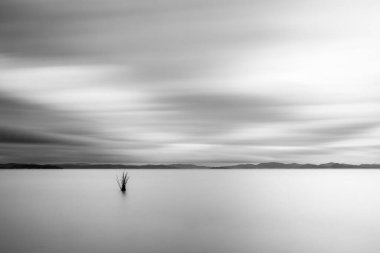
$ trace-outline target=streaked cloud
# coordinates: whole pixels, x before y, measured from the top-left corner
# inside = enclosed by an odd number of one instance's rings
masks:
[[[379,4],[375,1],[348,1],[343,4],[339,0],[317,2],[292,0],[287,1],[209,0],[112,1],[89,0],[5,0],[0,3],[0,139],[1,161],[76,161],[139,162],[181,162],[204,163],[280,161],[287,162],[380,162],[377,140],[380,136],[378,116],[380,111],[379,96],[380,31]]]

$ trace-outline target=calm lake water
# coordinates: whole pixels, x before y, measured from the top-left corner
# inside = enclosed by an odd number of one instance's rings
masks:
[[[289,252],[302,253],[355,252],[359,253],[380,252],[380,170],[129,170],[130,178],[125,196],[118,190],[115,178],[122,170],[2,170],[0,174],[0,253],[54,253],[58,252],[77,253],[114,253],[118,252],[139,253],[254,253],[284,253]]]

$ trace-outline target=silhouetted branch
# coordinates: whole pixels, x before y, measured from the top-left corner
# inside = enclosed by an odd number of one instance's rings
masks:
[[[121,191],[124,192],[126,191],[126,185],[129,179],[128,173],[127,172],[123,172],[120,180],[119,177],[116,177],[116,180]]]

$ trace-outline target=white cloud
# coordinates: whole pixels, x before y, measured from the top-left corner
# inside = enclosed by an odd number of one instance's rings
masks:
[[[380,62],[380,21],[377,11],[379,4],[374,1],[293,1],[195,1],[125,2],[117,0],[110,2],[95,1],[91,6],[75,1],[42,2],[35,0],[20,0],[17,5],[10,1],[1,2],[0,7],[9,10],[3,21],[7,28],[0,31],[0,35],[3,39],[0,52],[4,57],[0,64],[0,91],[5,105],[13,105],[7,99],[18,99],[22,108],[13,115],[10,108],[0,110],[0,116],[7,121],[1,126],[8,127],[16,124],[33,125],[29,130],[46,131],[55,137],[79,134],[72,128],[77,128],[87,144],[93,144],[88,158],[101,153],[115,161],[185,161],[189,162],[232,161],[252,162],[276,160],[289,161],[322,162],[330,160],[342,161],[349,158],[352,162],[379,161],[376,141],[380,135],[377,120],[380,108],[379,66]],[[82,121],[71,128],[61,119],[54,124],[47,122],[55,114]],[[29,103],[34,105],[32,120],[24,106]],[[31,133],[23,132],[29,139]],[[15,133],[14,140],[21,139]],[[41,115],[48,112],[49,118]]]

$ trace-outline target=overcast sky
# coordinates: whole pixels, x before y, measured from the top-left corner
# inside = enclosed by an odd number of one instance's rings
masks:
[[[272,161],[325,163],[331,161],[354,163],[380,163],[380,1],[320,0],[138,0],[1,0],[0,5],[0,162],[98,162],[143,163],[251,163]]]

